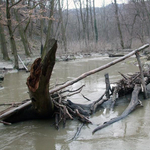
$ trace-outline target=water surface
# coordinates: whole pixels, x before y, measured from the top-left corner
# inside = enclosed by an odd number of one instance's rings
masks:
[[[115,108],[114,112],[110,112],[106,109],[102,109],[89,118],[94,123],[92,124],[86,125],[82,128],[81,132],[76,140],[70,141],[76,132],[77,128],[81,123],[76,120],[72,121],[67,121],[65,129],[61,125],[59,130],[57,131],[53,125],[53,120],[33,121],[28,121],[15,124],[7,126],[0,124],[0,149],[3,150],[47,150],[77,150],[81,149],[92,150],[108,150],[112,149],[119,150],[132,150],[134,149],[139,150],[143,149],[146,150],[150,149],[150,132],[150,101],[146,99],[143,103],[144,107],[138,109],[131,114],[126,118],[97,132],[93,136],[92,133],[93,129],[97,127],[98,124],[102,124],[103,122],[108,120],[121,114],[123,110],[127,107],[127,103],[126,103]],[[98,99],[102,95],[105,90],[105,83],[104,74],[109,73],[110,78],[110,82],[114,82],[121,78],[118,72],[125,73],[133,73],[139,70],[133,58],[131,58],[105,70],[99,73],[92,75],[68,88],[73,89],[79,88],[81,85],[85,85],[81,93],[93,101]],[[82,59],[66,62],[60,62],[56,63],[52,77],[50,86],[55,86],[55,84],[62,83],[68,80],[73,79],[83,73],[90,70],[103,65],[109,62],[115,58],[111,59],[106,57],[97,57],[99,58]],[[22,71],[23,72],[17,72],[9,73],[5,75],[5,79],[2,84],[3,87],[0,91],[0,103],[18,102],[24,100],[29,97],[28,96],[26,83],[26,79],[29,74]],[[69,98],[74,102],[81,103],[90,103],[83,98],[81,94],[79,94]],[[4,109],[1,106],[0,109]]]

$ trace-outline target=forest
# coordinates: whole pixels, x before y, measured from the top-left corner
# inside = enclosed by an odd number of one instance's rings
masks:
[[[111,4],[105,6],[105,0],[103,2],[103,7],[95,7],[95,0],[73,0],[71,4],[74,4],[74,9],[69,9],[70,0],[49,0],[51,1],[43,0],[10,0],[0,0],[0,47],[2,55],[4,60],[9,60],[10,58],[14,60],[14,68],[18,68],[18,59],[17,54],[22,52],[27,56],[31,56],[36,53],[40,54],[42,50],[42,52],[46,51],[49,39],[56,39],[58,42],[58,50],[57,54],[61,56],[61,55],[65,54],[67,58],[70,55],[77,55],[80,53],[90,53],[94,52],[99,53],[104,53],[115,50],[122,51],[125,49],[130,49],[134,47],[138,47],[149,41],[150,31],[150,0],[129,0],[128,3],[117,3],[117,0],[113,0]],[[13,53],[13,59],[11,56]]]
[[[48,120],[53,122],[52,125],[58,130],[62,125],[64,130],[66,126],[72,126],[68,123],[78,120],[81,124],[78,126],[77,131],[70,141],[74,141],[78,136],[82,129],[86,126],[90,133],[90,139],[98,131],[125,118],[136,109],[136,114],[140,113],[137,108],[142,108],[146,102],[143,100],[148,100],[150,96],[150,64],[143,66],[142,61],[148,62],[146,57],[150,55],[148,51],[150,36],[150,0],[128,0],[128,3],[122,3],[118,0],[112,0],[110,4],[105,5],[106,0],[103,0],[102,7],[96,7],[96,0],[71,0],[72,3],[68,0],[0,0],[0,46],[1,52],[0,61],[11,62],[16,70],[15,78],[12,78],[7,75],[6,80],[2,81],[3,85],[0,92],[4,98],[1,102],[0,106],[4,107],[9,106],[0,112],[0,125],[13,125],[8,127],[13,128],[14,123],[23,122],[29,120],[39,121],[44,120],[44,124]],[[86,55],[90,56],[93,54],[108,54],[115,52],[126,52],[124,55],[116,59],[102,56],[92,60],[85,60],[64,62],[57,62],[57,57],[65,57],[66,61],[71,57],[75,57],[79,55]],[[26,85],[22,84],[12,88],[14,95],[20,96],[19,102],[14,102],[13,96],[5,101],[9,93],[10,83],[14,80],[21,83],[21,79],[26,80]],[[105,83],[101,82],[102,78],[99,74],[88,82],[84,82],[77,85],[78,81],[84,81],[85,78],[100,72],[104,70],[108,72],[103,76]],[[23,61],[24,58],[35,58],[29,70]],[[82,95],[82,99],[79,98],[77,102],[72,100],[72,96],[78,95]],[[27,73],[19,71],[20,67],[19,64],[20,60]],[[80,92],[89,84],[86,94],[90,96],[90,98]],[[98,92],[96,99],[92,94]],[[0,126],[2,130],[7,128],[7,126]],[[139,123],[139,116],[134,119]],[[126,129],[119,128],[126,134]],[[95,86],[91,91],[90,87],[92,84]],[[85,63],[86,69],[82,68],[83,63]],[[1,71],[9,71],[3,67]],[[122,73],[126,69],[132,71]],[[116,109],[121,108],[118,115]],[[95,66],[90,68],[92,61]],[[28,99],[24,98],[23,94],[27,95]],[[115,65],[119,65],[115,69],[112,69]],[[80,103],[84,99],[87,103]],[[22,126],[30,132],[28,127]],[[95,116],[98,111],[100,116]],[[74,6],[70,10],[70,4]],[[72,68],[72,70],[68,68],[69,64]],[[94,84],[94,78],[96,78],[96,84]],[[74,76],[81,71],[80,75]],[[127,63],[125,59],[130,59]],[[146,118],[143,122],[150,119]],[[54,81],[55,75],[57,81]],[[22,92],[17,92],[21,90],[25,90]],[[145,124],[139,126],[142,128]],[[67,75],[64,78],[63,74]],[[110,83],[110,78],[113,79]],[[98,85],[101,88],[97,89]],[[147,101],[147,106],[150,104]],[[150,113],[143,113],[144,115]],[[73,75],[68,74],[71,72]],[[136,72],[133,72],[135,68]],[[109,73],[111,74],[109,79]],[[9,83],[8,87],[6,83]]]

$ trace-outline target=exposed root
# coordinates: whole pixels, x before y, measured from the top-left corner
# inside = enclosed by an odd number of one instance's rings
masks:
[[[95,129],[94,129],[92,133],[94,134],[95,132],[104,128],[122,119],[129,115],[138,105],[141,105],[141,102],[139,102],[138,95],[141,89],[142,88],[138,85],[135,85],[134,91],[132,92],[132,96],[131,101],[128,106],[123,113],[119,116],[112,119],[108,121],[103,123],[104,124],[100,126]]]

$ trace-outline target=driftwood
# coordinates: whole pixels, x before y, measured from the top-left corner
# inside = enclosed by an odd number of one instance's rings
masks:
[[[109,57],[120,57],[124,56],[124,54],[109,54]]]
[[[150,81],[150,70],[146,71],[140,70],[141,71],[132,75],[124,75],[120,73],[123,78],[117,82],[115,87],[111,89],[108,75],[105,76],[106,84],[106,90],[103,95],[101,95],[99,99],[93,102],[92,99],[90,104],[76,104],[67,98],[82,91],[83,86],[73,91],[67,90],[65,88],[87,77],[88,76],[105,69],[118,63],[126,59],[135,54],[148,47],[149,45],[147,44],[133,51],[128,54],[109,63],[100,67],[85,73],[81,75],[73,80],[67,82],[54,88],[49,90],[49,83],[51,75],[55,62],[55,55],[57,47],[57,41],[55,41],[54,44],[47,54],[43,59],[40,58],[36,59],[32,66],[30,71],[30,75],[27,80],[27,85],[29,90],[30,100],[23,104],[14,108],[4,112],[4,113],[0,114],[0,118],[1,122],[12,123],[25,120],[34,119],[41,119],[46,118],[55,117],[55,125],[56,129],[59,129],[59,126],[62,122],[64,127],[68,118],[72,120],[72,119],[76,118],[85,124],[86,123],[91,123],[89,116],[96,112],[99,108],[104,107],[104,105],[109,105],[111,110],[114,107],[118,98],[123,96],[127,94],[131,94],[133,92],[131,101],[128,107],[125,111],[121,116],[114,120],[108,121],[108,124],[118,121],[129,114],[134,109],[137,104],[137,98],[140,88],[136,85],[141,85],[146,86]],[[143,85],[143,78],[145,83]],[[97,131],[96,128],[93,133]],[[90,99],[83,96],[88,100]],[[106,126],[106,122],[104,125]]]
[[[141,82],[143,87],[144,93],[145,98],[148,98],[147,94],[146,87],[144,79],[143,71],[140,59],[139,57],[140,57],[138,52],[136,52],[136,56],[138,63],[141,77]]]
[[[124,118],[134,110],[138,105],[142,105],[140,100],[138,99],[138,95],[141,89],[141,86],[139,85],[135,85],[134,91],[132,93],[132,97],[130,102],[128,106],[125,110],[120,116],[113,118],[109,121],[102,123],[104,124],[100,126],[95,129],[94,129],[92,133],[94,134],[95,132],[104,128],[120,120]]]
[[[24,68],[25,68],[26,72],[29,72],[28,68],[26,66],[19,55],[18,56],[18,57]]]
[[[77,130],[75,134],[71,140],[68,141],[72,141],[76,139],[77,139],[77,138],[79,135],[83,126],[84,126],[84,123],[82,123],[77,129]]]

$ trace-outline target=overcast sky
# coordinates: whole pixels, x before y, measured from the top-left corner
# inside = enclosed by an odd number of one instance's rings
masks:
[[[101,7],[105,5],[105,6],[112,3],[114,0],[95,0],[95,6],[97,7]],[[74,5],[73,0],[69,0],[69,8],[75,8]],[[129,1],[127,0],[117,0],[117,3],[126,3]]]
[[[113,0],[95,0],[95,5],[99,7],[104,6],[102,5],[107,5],[115,1]],[[127,3],[129,1],[127,0],[117,0],[117,3]]]

